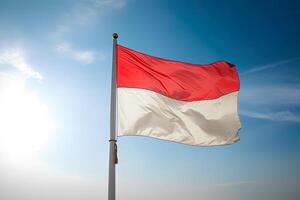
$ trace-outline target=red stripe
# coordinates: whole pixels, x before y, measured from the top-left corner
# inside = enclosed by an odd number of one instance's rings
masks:
[[[147,89],[177,100],[186,101],[207,100],[214,99],[229,93],[239,90],[240,85],[238,75],[234,65],[224,61],[221,61],[205,65],[195,64],[191,64],[175,61],[154,57],[132,50],[123,46],[117,45],[117,87],[138,88]]]

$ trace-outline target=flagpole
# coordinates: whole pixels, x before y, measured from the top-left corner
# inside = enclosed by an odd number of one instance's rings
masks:
[[[117,163],[117,154],[116,133],[116,60],[117,46],[117,42],[118,34],[114,32],[113,37],[113,47],[112,68],[111,89],[111,98],[110,119],[110,134],[109,147],[110,145],[109,154],[109,172],[108,191],[108,200],[115,200],[115,166]]]

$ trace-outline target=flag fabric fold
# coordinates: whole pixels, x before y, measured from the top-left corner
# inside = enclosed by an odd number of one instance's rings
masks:
[[[117,45],[117,66],[117,136],[133,135],[140,136],[147,136],[192,145],[205,146],[231,144],[239,140],[238,130],[241,128],[237,107],[238,93],[240,86],[238,75],[235,66],[225,61],[221,61],[206,65],[192,64],[164,59],[144,54],[130,49],[120,45]]]

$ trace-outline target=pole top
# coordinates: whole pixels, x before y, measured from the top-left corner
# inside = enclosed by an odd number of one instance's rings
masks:
[[[118,38],[118,34],[117,33],[113,33],[113,35],[112,35],[114,39],[117,39]]]

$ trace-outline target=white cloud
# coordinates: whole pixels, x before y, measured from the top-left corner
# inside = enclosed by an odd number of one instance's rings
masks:
[[[281,122],[279,121],[293,122],[300,123],[300,116],[293,113],[289,111],[285,111],[266,113],[255,112],[251,111],[241,110],[240,113],[242,115],[253,118],[269,120],[274,121],[276,121]]]
[[[90,51],[81,51],[83,52],[78,52],[74,54],[74,58],[79,61],[85,64],[88,64],[93,62],[94,61],[97,54],[97,53]]]
[[[243,103],[259,105],[279,105],[277,106],[286,105],[300,105],[300,85],[296,84],[291,84],[271,85],[267,85],[267,82],[266,84],[262,84],[257,86],[251,85],[250,84],[244,87],[242,86],[240,94],[240,102]]]
[[[98,7],[107,6],[111,6],[117,8],[121,8],[125,6],[127,2],[124,0],[94,0],[92,1],[95,6]]]
[[[110,9],[120,9],[124,7],[128,1],[124,0],[84,0],[86,1],[81,1],[75,8],[72,13],[72,17],[76,17],[75,18],[79,24],[85,24],[92,20],[100,14]]]
[[[78,29],[83,26],[89,25],[94,23],[95,21],[100,15],[105,13],[106,11],[119,9],[123,8],[126,4],[128,0],[80,0],[82,1],[77,1],[74,5],[74,6],[70,12],[66,13],[61,21],[57,26],[54,32],[54,35],[60,38],[64,36],[68,33],[75,29],[75,30]]]
[[[298,78],[297,68],[299,57],[290,59],[254,68],[243,73],[241,77],[241,87],[239,100],[242,110],[241,108],[240,114],[252,118],[282,122],[289,122],[300,123],[300,116],[298,113],[298,108],[300,105],[300,84]],[[268,112],[261,112],[263,111],[270,111]]]
[[[56,46],[57,51],[63,53],[70,52],[71,50],[71,44],[67,43],[61,43]]]
[[[83,64],[88,64],[92,63],[97,59],[103,59],[104,57],[104,55],[98,52],[89,50],[78,50],[74,49],[70,43],[62,42],[64,43],[61,43],[56,46],[56,50],[63,55],[68,57],[74,60],[78,61]]]
[[[258,72],[272,68],[278,67],[295,61],[299,59],[300,59],[298,56],[297,58],[293,58],[285,60],[282,60],[278,62],[268,64],[261,66],[255,67],[249,70],[242,73],[240,73],[240,75],[244,75],[253,73]]]
[[[67,34],[84,30],[87,31],[89,26],[101,20],[100,16],[110,11],[113,11],[124,8],[128,0],[80,0],[73,4],[73,6],[70,11],[66,12],[53,32],[53,35],[56,41],[64,41]],[[71,44],[63,42],[56,45],[56,50],[60,53],[74,60],[78,61],[83,64],[88,64],[93,63],[97,59],[103,59],[104,55],[98,52],[90,50],[78,50],[73,48]]]
[[[12,49],[7,49],[0,51],[0,65],[8,65],[9,67],[13,67],[19,71],[20,73],[28,78],[33,78],[38,80],[42,80],[43,78],[43,76],[32,67],[27,61],[25,57],[24,52],[21,48],[10,48]]]

